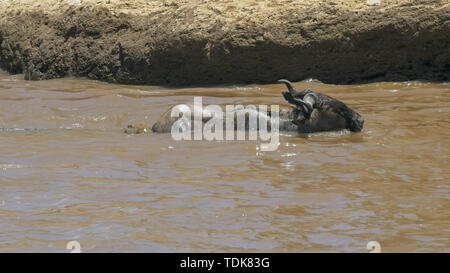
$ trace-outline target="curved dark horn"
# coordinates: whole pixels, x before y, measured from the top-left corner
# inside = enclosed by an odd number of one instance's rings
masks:
[[[293,86],[291,82],[285,79],[281,79],[277,81],[280,83],[284,83],[287,87],[292,97],[295,97],[293,98],[300,96],[300,92],[297,91]]]

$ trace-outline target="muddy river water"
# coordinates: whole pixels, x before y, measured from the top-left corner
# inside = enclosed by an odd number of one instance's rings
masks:
[[[147,86],[116,85],[81,79],[62,79],[34,82],[23,80],[23,75],[12,76],[0,71],[0,213],[0,252],[67,252],[66,245],[71,239],[80,242],[83,252],[175,252],[182,251],[225,252],[368,252],[365,245],[370,241],[379,241],[383,252],[450,252],[450,85],[443,83],[403,82],[344,86],[308,81],[295,83],[297,89],[310,88],[341,100],[365,117],[365,127],[361,133],[326,133],[303,135],[281,133],[279,149],[272,152],[259,151],[257,142],[174,141],[169,134],[124,134],[127,124],[152,123],[173,104],[193,102],[193,96],[202,96],[204,104],[285,104],[279,92],[286,90],[284,85],[258,85],[175,89]]]

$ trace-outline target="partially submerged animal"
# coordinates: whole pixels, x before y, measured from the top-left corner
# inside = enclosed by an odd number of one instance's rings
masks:
[[[288,92],[282,92],[283,97],[294,107],[290,109],[282,109],[278,111],[278,125],[280,131],[289,131],[301,133],[309,133],[347,129],[354,132],[359,132],[363,129],[364,120],[359,114],[347,106],[342,102],[329,96],[308,89],[298,92],[288,80],[283,79],[278,81],[285,84],[288,88]],[[177,105],[167,110],[152,127],[152,132],[165,133],[171,132],[172,126],[178,121],[177,127],[193,129],[195,127],[190,125],[194,119],[195,111],[202,111],[196,114],[201,115],[203,124],[209,121],[213,115],[209,109],[205,108],[197,109],[192,105]],[[267,126],[269,130],[273,119],[270,118],[275,114],[271,111],[261,111],[255,108],[251,109],[241,107],[233,110],[231,113],[223,113],[223,115],[231,114],[234,119],[234,130],[238,129],[236,120],[239,113],[244,114],[245,118],[246,130],[249,129],[248,121],[250,114],[254,114],[261,120],[267,122]],[[173,111],[180,113],[187,109],[193,114],[191,119],[180,119],[181,115],[174,117],[171,115]],[[259,125],[254,129],[259,130]],[[223,118],[225,124],[226,117]]]
[[[283,96],[289,103],[295,105],[292,111],[293,115],[292,122],[298,126],[298,132],[303,133],[309,133],[325,131],[332,131],[344,129],[347,129],[354,132],[359,132],[363,129],[364,119],[356,112],[340,101],[324,94],[313,91],[309,89],[306,89],[299,93],[288,80],[282,79],[277,82],[284,83],[287,87],[289,92],[282,92]]]

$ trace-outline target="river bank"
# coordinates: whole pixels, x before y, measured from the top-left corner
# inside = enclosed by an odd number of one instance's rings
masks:
[[[448,81],[450,77],[450,6],[449,1],[433,0],[419,0],[414,2],[403,0],[381,1],[381,5],[368,5],[365,0],[331,1],[297,1],[287,0],[265,1],[248,0],[244,1],[143,1],[120,1],[64,0],[58,1],[2,0],[0,4],[0,67],[13,74],[24,73],[26,79],[48,79],[69,76],[83,77],[110,82],[132,84],[189,85],[244,83],[270,83],[282,78],[298,81],[307,78],[315,78],[327,83],[343,84],[378,81],[398,81],[411,80]]]

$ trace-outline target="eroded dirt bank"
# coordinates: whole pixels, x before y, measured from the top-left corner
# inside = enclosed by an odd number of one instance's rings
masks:
[[[0,66],[11,73],[25,73],[26,79],[47,79],[69,75],[120,83],[175,85],[246,83],[268,83],[284,77],[296,81],[308,78],[315,78],[328,83],[350,83],[383,80],[413,80],[418,79],[448,81],[450,77],[450,4],[448,0],[381,0],[381,5],[368,5],[365,0],[315,0],[297,1],[289,0],[201,1],[195,0],[139,1],[107,0],[100,1],[84,0],[37,1],[25,0],[0,0]]]

